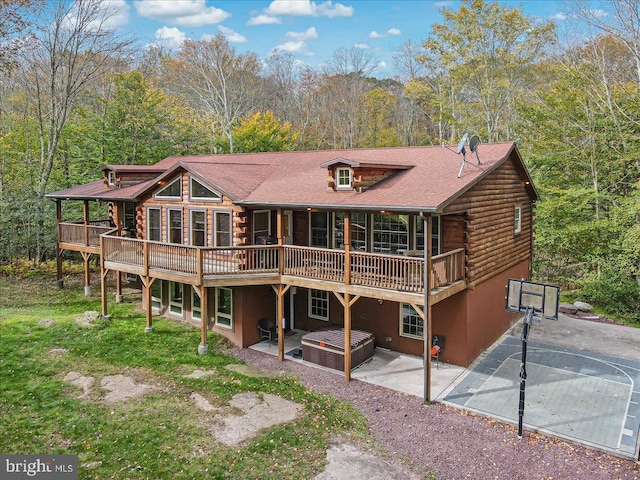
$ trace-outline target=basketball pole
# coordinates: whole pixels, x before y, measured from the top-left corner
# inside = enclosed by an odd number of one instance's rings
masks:
[[[518,438],[522,438],[523,430],[523,421],[525,405],[525,388],[527,375],[526,372],[526,365],[527,345],[529,333],[534,315],[534,306],[527,306],[523,320],[523,329],[521,337],[522,343],[521,365],[520,374],[520,383],[518,419]]]

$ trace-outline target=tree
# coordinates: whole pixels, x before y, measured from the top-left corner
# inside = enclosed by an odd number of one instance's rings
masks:
[[[124,55],[132,40],[117,35],[108,26],[108,21],[115,13],[111,6],[99,0],[77,0],[69,7],[66,1],[60,0],[35,21],[36,33],[30,44],[21,53],[22,78],[34,104],[34,111],[38,126],[40,153],[38,172],[35,180],[39,221],[43,231],[44,220],[44,198],[57,155],[59,142],[66,124],[85,91],[90,81],[101,74],[111,58],[118,58]]]
[[[424,45],[427,52],[423,60],[433,62],[449,74],[447,80],[451,94],[450,101],[458,104],[461,114],[457,119],[458,123],[470,130],[477,130],[489,142],[510,138],[513,108],[514,101],[524,92],[530,79],[531,68],[555,39],[555,27],[554,23],[538,24],[519,9],[503,5],[497,2],[488,3],[484,0],[463,0],[458,11],[443,8],[444,23],[432,25],[432,31]]]
[[[44,0],[0,0],[0,72],[9,70],[16,65],[14,57],[29,36],[29,22],[26,18],[37,14],[42,6]]]
[[[210,40],[186,41],[176,59],[170,66],[178,93],[182,94],[193,108],[209,116],[212,122],[219,127],[223,136],[227,139],[230,151],[234,152],[233,127],[240,118],[252,112],[260,96],[261,82],[258,75],[262,67],[255,54],[237,54],[222,34],[218,34]]]
[[[233,137],[237,152],[268,152],[294,150],[298,139],[299,134],[295,131],[289,122],[281,123],[276,119],[272,112],[268,111],[264,113],[258,112],[248,117],[241,120],[240,123],[233,128]]]
[[[396,131],[395,113],[398,103],[398,98],[390,92],[381,88],[377,88],[362,95],[361,100],[361,117],[362,130],[361,137],[358,142],[360,147],[369,147],[374,148],[390,146],[400,146],[400,140]]]

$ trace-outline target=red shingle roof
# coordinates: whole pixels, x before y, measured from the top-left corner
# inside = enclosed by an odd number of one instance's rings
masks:
[[[287,207],[352,208],[373,208],[388,210],[411,210],[438,211],[470,188],[481,178],[511,157],[515,161],[525,180],[531,182],[514,142],[478,145],[478,154],[482,165],[477,165],[475,154],[467,153],[467,162],[460,178],[458,178],[462,157],[450,149],[442,147],[407,147],[370,149],[234,154],[169,157],[152,166],[164,173],[155,180],[124,188],[111,189],[98,182],[50,194],[49,198],[135,199],[150,189],[158,178],[169,177],[178,169],[183,168],[203,180],[212,188],[225,194],[238,203]],[[322,164],[328,165],[337,158],[356,159],[359,164],[397,166],[397,173],[360,193],[353,191],[335,191],[328,189],[326,168],[321,168]],[[531,186],[532,199],[538,197]]]

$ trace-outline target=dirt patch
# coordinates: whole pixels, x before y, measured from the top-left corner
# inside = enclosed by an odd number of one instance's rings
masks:
[[[47,318],[43,318],[45,319],[41,319],[38,321],[38,325],[48,328],[54,323],[55,323],[55,319]]]
[[[367,453],[360,449],[348,444],[332,445],[327,451],[327,465],[324,471],[315,477],[315,480],[348,480],[354,478],[359,478],[371,480],[385,480],[399,478],[410,480],[418,480],[424,478],[424,473],[419,474],[408,470],[406,466],[397,461],[389,460]]]
[[[48,353],[51,355],[58,356],[66,354],[68,351],[67,349],[63,348],[53,348],[48,351]]]
[[[257,378],[263,377],[270,378],[278,378],[284,376],[285,372],[280,370],[265,368],[242,364],[230,364],[225,366],[226,369],[234,372],[242,374],[246,376]]]
[[[118,374],[116,375],[106,376],[102,378],[101,383],[102,388],[110,391],[104,398],[105,401],[111,403],[120,401],[129,398],[141,396],[152,391],[157,390],[157,388],[153,386],[144,384],[138,384],[130,377]]]
[[[214,375],[217,373],[214,371],[208,371],[197,369],[190,374],[188,375],[183,375],[184,378],[192,378],[196,379]]]
[[[90,376],[84,376],[77,372],[72,371],[68,373],[64,378],[65,381],[67,381],[76,386],[82,388],[83,392],[81,396],[76,397],[80,399],[87,397],[91,391],[91,388],[95,382],[95,378]]]
[[[215,439],[228,446],[234,446],[245,440],[254,437],[260,430],[293,420],[299,416],[302,410],[302,405],[284,399],[275,395],[264,393],[260,396],[252,392],[244,392],[234,396],[230,402],[229,406],[240,410],[243,413],[239,415],[233,414],[215,416],[219,423],[211,427],[210,431]]]

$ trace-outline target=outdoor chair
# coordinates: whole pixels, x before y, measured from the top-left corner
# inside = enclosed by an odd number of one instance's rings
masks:
[[[436,362],[436,369],[439,369],[439,356],[444,348],[445,342],[445,336],[435,335],[432,338],[431,356]]]
[[[271,321],[263,317],[263,318],[259,319],[257,326],[261,336],[260,340],[269,340],[269,348],[271,345],[271,341],[277,339],[277,330],[275,324]]]

